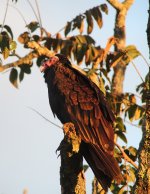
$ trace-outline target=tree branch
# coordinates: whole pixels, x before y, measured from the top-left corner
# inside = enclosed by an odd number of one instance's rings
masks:
[[[38,57],[38,55],[36,53],[32,52],[29,53],[25,56],[14,62],[10,63],[9,63],[5,65],[0,64],[0,72],[2,72],[10,68],[19,66],[23,64],[27,64],[31,65],[32,63],[32,61],[33,59]]]
[[[121,152],[123,156],[124,159],[131,164],[137,169],[138,169],[138,167],[135,163],[135,162],[132,161],[127,155],[124,151],[122,147],[116,143],[115,144]]]
[[[0,63],[0,72],[6,71],[5,70],[10,68],[19,66],[23,64],[27,64],[31,65],[32,64],[32,60],[35,58],[38,58],[39,56],[44,55],[48,57],[50,57],[54,55],[55,53],[52,51],[51,51],[45,47],[41,46],[41,45],[34,41],[28,43],[28,47],[34,50],[35,51],[30,52],[26,55],[18,60],[14,62],[6,64],[7,65],[1,65]]]
[[[126,8],[128,10],[130,7],[134,2],[134,0],[126,0],[123,2],[122,3],[117,0],[107,0],[109,4],[110,3],[112,6],[113,7],[117,10],[123,10],[121,9]]]
[[[109,4],[110,3],[112,6],[113,7],[118,10],[121,10],[123,8],[123,4],[121,3],[117,0],[107,0]]]
[[[135,0],[126,0],[121,4],[123,4],[123,8],[124,6],[127,10],[131,7]]]

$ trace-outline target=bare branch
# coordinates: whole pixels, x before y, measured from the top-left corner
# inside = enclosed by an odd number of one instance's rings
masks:
[[[27,1],[31,8],[36,18],[40,25],[40,22],[35,10],[32,4],[29,0],[27,0]]]
[[[42,29],[42,21],[39,7],[38,2],[39,1],[35,0],[35,2],[38,14],[40,26]]]
[[[8,8],[9,0],[7,0],[5,13],[2,25],[1,32],[3,31],[3,27],[4,27],[7,14],[8,10]]]
[[[125,160],[131,164],[137,169],[138,169],[138,167],[135,162],[132,162],[134,161],[130,159],[124,151],[122,147],[116,143],[115,144],[121,152],[124,159]]]
[[[59,129],[63,129],[64,128],[60,126],[51,121],[44,116],[39,112],[33,108],[31,107],[26,107],[28,108],[36,113],[40,116],[45,120],[50,123],[56,127],[61,128]]]

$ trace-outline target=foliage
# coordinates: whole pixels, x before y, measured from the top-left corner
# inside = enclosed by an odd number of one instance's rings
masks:
[[[125,93],[120,96],[114,96],[111,92],[111,80],[110,71],[119,61],[123,61],[124,64],[128,65],[132,60],[140,55],[140,53],[134,45],[129,45],[123,50],[119,52],[110,52],[111,46],[115,45],[117,40],[113,37],[109,38],[105,48],[96,45],[96,41],[91,35],[94,29],[94,21],[101,30],[103,23],[102,14],[108,14],[108,8],[106,4],[102,4],[98,6],[85,11],[84,13],[77,16],[71,21],[67,22],[63,32],[64,36],[58,32],[54,38],[45,29],[41,28],[37,21],[30,22],[26,27],[27,28],[18,38],[18,43],[13,37],[12,29],[7,25],[0,25],[1,30],[0,35],[0,43],[1,59],[4,60],[11,56],[17,56],[16,52],[17,44],[22,44],[27,51],[28,48],[28,42],[34,41],[50,50],[64,54],[71,60],[75,62],[79,65],[84,64],[84,70],[88,77],[92,77],[94,74],[98,79],[100,88],[104,93],[109,101],[116,115],[115,132],[116,136],[126,145],[122,148],[124,152],[132,161],[136,161],[137,157],[137,151],[133,146],[127,147],[126,129],[125,120],[130,122],[139,121],[139,125],[141,125],[143,116],[145,112],[144,106],[138,105],[136,101],[136,96],[133,94]],[[115,151],[115,156],[120,165],[125,180],[118,186],[114,181],[111,186],[111,191],[114,193],[126,193],[126,187],[130,191],[135,180],[135,168],[123,158],[123,154],[116,146]],[[22,82],[26,74],[31,74],[31,70],[33,63],[26,61],[21,64],[17,67],[13,67],[10,72],[9,81],[18,89],[18,82]],[[145,103],[145,97],[147,92],[148,76],[147,74],[146,81],[137,87],[137,91],[141,94],[143,103]],[[40,54],[36,60],[36,65],[39,67],[46,56]],[[72,35],[76,29],[80,32],[76,35]],[[86,26],[87,33],[83,35]],[[33,52],[37,54],[36,48]],[[87,168],[85,165],[85,172]]]

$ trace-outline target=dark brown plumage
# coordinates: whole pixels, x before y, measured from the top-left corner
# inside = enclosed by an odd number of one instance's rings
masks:
[[[95,84],[84,75],[80,72],[72,67],[68,59],[63,55],[58,54],[51,58],[47,61],[42,64],[41,70],[44,71],[44,77],[48,87],[49,102],[52,110],[53,114],[57,116],[59,120],[63,123],[71,122],[74,124],[78,134],[80,135],[82,140],[81,147],[81,151],[85,159],[93,171],[96,177],[106,191],[110,185],[112,180],[114,179],[118,181],[122,180],[119,167],[113,155],[114,145],[114,132],[113,128],[114,116],[103,94]]]

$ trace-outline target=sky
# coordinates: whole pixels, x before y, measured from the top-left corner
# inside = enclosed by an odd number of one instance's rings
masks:
[[[19,89],[15,89],[9,82],[9,73],[0,74],[0,194],[21,194],[26,187],[30,194],[60,194],[59,174],[60,160],[55,152],[60,143],[63,138],[63,134],[61,130],[47,122],[34,112],[27,107],[32,107],[38,111],[47,118],[61,126],[61,123],[56,119],[54,119],[49,106],[47,90],[43,77],[38,68],[35,66],[32,71],[31,75],[25,77],[24,81],[19,85]],[[43,27],[53,34],[57,32],[69,21],[79,14],[90,8],[105,2],[101,0],[78,0],[74,1],[64,0],[38,0],[39,4]],[[134,4],[128,12],[126,24],[127,41],[127,45],[133,44],[137,46],[137,48],[145,57],[149,62],[148,55],[148,51],[146,33],[148,14],[148,1],[144,0],[136,0]],[[18,3],[12,7],[11,0],[5,23],[10,26],[15,32],[15,39],[24,30],[26,30],[24,22],[16,8],[23,14],[26,21],[28,23],[36,20],[32,10],[27,1],[23,0],[18,0]],[[104,16],[104,26],[102,30],[96,30],[93,34],[97,43],[104,47],[109,37],[113,35],[114,22],[115,14],[115,10],[109,6],[109,14]],[[124,91],[135,92],[135,88],[141,81],[135,70],[131,64],[128,65],[124,86]],[[141,130],[133,126],[127,125],[127,136],[129,140],[128,146],[132,145],[138,148],[139,142],[141,138]],[[149,70],[143,59],[140,57],[134,61],[143,78]],[[91,194],[91,183],[93,176],[91,170],[86,171],[87,194]],[[6,0],[0,0],[0,24],[3,21],[6,4]],[[21,56],[25,56],[25,52],[20,44],[17,51]],[[35,1],[30,1],[35,8]]]

